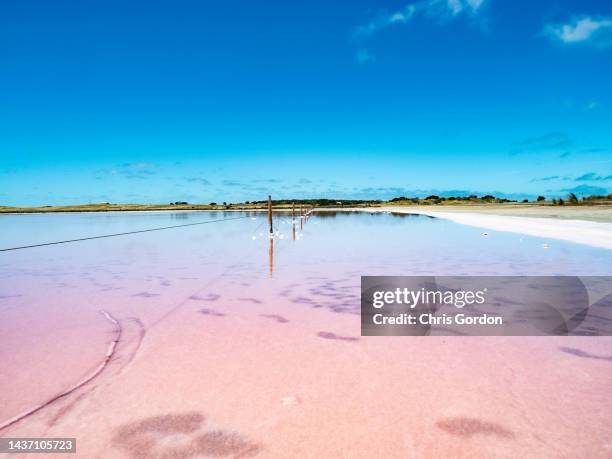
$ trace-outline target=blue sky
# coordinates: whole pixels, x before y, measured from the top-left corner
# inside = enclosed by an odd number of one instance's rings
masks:
[[[376,198],[437,193],[497,192],[509,196],[612,192],[612,4],[608,1],[544,1],[458,0],[310,2],[184,1],[21,1],[0,5],[0,205],[34,205],[98,202],[238,201],[263,199],[269,192],[279,198],[321,197]]]

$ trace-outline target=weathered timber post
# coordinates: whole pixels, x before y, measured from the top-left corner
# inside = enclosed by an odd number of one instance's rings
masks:
[[[293,201],[292,206],[292,239],[295,240],[295,204]]]
[[[273,228],[272,209],[272,204],[271,195],[269,195],[268,198],[268,215],[269,229],[270,237],[273,237]]]

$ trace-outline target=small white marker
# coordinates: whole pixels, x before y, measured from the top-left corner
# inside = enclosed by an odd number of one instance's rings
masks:
[[[295,405],[300,403],[300,401],[299,397],[293,396],[285,396],[280,399],[282,405],[287,406]]]

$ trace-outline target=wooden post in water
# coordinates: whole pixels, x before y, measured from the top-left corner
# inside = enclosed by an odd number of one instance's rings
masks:
[[[295,242],[295,204],[293,201],[292,206],[292,238]]]
[[[269,234],[269,273],[271,277],[273,273],[273,241],[274,235],[273,228],[272,207],[272,203],[271,194],[268,197],[268,212]]]
[[[303,226],[304,216],[303,208],[304,207],[300,206],[300,229],[303,230]]]
[[[272,204],[271,195],[269,195],[268,198],[268,215],[269,229],[270,237],[274,236],[273,235],[273,228],[272,209]]]

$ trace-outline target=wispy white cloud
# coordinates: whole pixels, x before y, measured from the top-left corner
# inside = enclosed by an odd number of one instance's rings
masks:
[[[482,5],[484,2],[484,0],[467,0],[467,2],[468,6],[474,10],[478,10]]]
[[[516,155],[522,153],[532,153],[537,151],[542,152],[562,152],[573,147],[575,144],[574,140],[567,134],[562,132],[552,132],[524,139],[514,144],[510,151],[510,155]]]
[[[405,24],[409,22],[416,16],[421,15],[440,19],[453,18],[464,13],[476,14],[484,4],[485,0],[423,0],[405,6],[399,10],[392,12],[379,12],[371,21],[366,24],[356,28],[354,34],[357,37],[363,37],[371,35],[383,29],[391,26]]]
[[[590,101],[585,105],[585,109],[588,110],[593,110],[599,108],[601,105],[602,104],[598,101]]]
[[[463,9],[463,3],[459,0],[448,0],[448,1],[447,5],[453,15],[456,15],[460,13]]]
[[[597,45],[606,47],[612,45],[612,19],[607,17],[597,17],[583,16],[573,18],[569,23],[563,24],[548,24],[544,29],[543,33],[554,40],[567,44],[590,43]]]
[[[375,58],[370,52],[365,49],[359,49],[356,54],[356,59],[359,64],[365,64],[367,63],[375,60]]]
[[[102,180],[109,177],[123,177],[127,179],[145,179],[157,174],[157,169],[155,164],[146,162],[132,162],[128,163],[124,163],[111,169],[101,169],[97,171],[96,180]]]
[[[367,24],[360,26],[355,29],[355,36],[366,36],[371,35],[382,29],[393,25],[406,23],[411,20],[417,9],[415,5],[407,5],[407,6],[393,13],[386,13],[381,12]]]
[[[612,181],[612,174],[608,175],[601,175],[594,172],[588,172],[576,178],[575,181]]]

